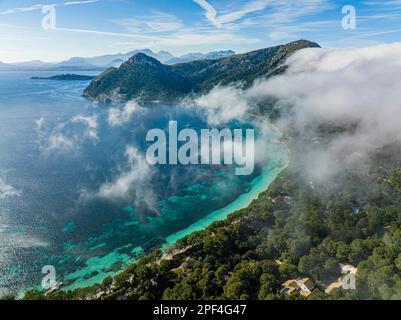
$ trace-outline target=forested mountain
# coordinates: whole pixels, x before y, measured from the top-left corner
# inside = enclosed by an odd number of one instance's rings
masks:
[[[296,51],[304,48],[319,47],[316,43],[301,40],[288,44],[214,60],[203,60],[168,66],[162,64],[156,60],[143,54],[136,54],[119,68],[111,68],[94,79],[84,92],[84,96],[98,100],[120,100],[124,101],[136,98],[146,101],[150,100],[175,101],[191,93],[199,93],[208,91],[217,85],[226,85],[234,83],[240,83],[245,87],[251,85],[256,79],[267,78],[285,71],[284,63],[289,56]]]
[[[128,100],[140,96],[143,100],[154,101],[161,100],[168,101],[175,97],[184,95],[190,93],[196,84],[191,78],[187,77],[183,73],[174,72],[171,67],[164,65],[157,60],[144,54],[140,53],[135,55],[126,62],[122,64],[120,68],[110,68],[94,79],[89,86],[84,92],[84,96],[91,97],[101,100]]]

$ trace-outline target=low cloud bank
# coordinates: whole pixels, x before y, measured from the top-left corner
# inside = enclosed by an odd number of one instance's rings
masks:
[[[346,49],[321,49],[317,48],[300,50],[287,60],[288,69],[284,74],[267,80],[258,80],[249,90],[241,90],[235,87],[216,88],[207,95],[203,96],[194,102],[206,112],[208,120],[212,123],[243,116],[258,104],[273,104],[281,110],[286,110],[275,124],[284,131],[294,127],[309,144],[305,146],[304,164],[307,177],[321,183],[328,180],[346,167],[359,171],[369,168],[369,154],[379,148],[401,140],[401,42],[364,48]],[[315,143],[320,140],[318,128],[326,125],[353,126],[353,130],[349,130],[324,143]]]
[[[401,43],[366,48],[334,50],[320,49],[305,49],[292,56],[288,61],[289,68],[285,75],[257,83],[247,94],[252,98],[271,96],[277,99],[280,104],[293,106],[290,119],[282,119],[279,125],[285,130],[290,121],[308,141],[319,139],[317,128],[321,125],[325,126],[329,125],[354,126],[352,131],[347,131],[320,147],[309,147],[310,152],[305,154],[304,165],[310,177],[321,182],[333,177],[345,168],[364,173],[369,166],[370,153],[384,146],[401,140],[401,90]]]

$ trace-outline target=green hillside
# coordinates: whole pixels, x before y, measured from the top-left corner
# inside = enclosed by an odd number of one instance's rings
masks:
[[[207,92],[217,85],[226,85],[234,83],[238,83],[246,87],[252,84],[257,78],[268,78],[285,70],[284,63],[291,54],[303,48],[320,47],[315,43],[304,40],[300,40],[288,44],[214,60],[203,60],[169,66],[161,63],[155,59],[139,52],[122,65],[119,69],[111,68],[95,78],[84,92],[84,96],[97,100],[104,101],[111,100],[126,101],[137,98],[143,101],[157,101],[166,102],[175,101],[191,93],[202,93]]]

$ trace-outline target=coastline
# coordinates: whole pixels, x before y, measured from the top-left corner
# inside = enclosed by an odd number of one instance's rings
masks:
[[[206,216],[184,229],[170,235],[165,238],[165,244],[161,247],[162,250],[175,243],[179,240],[195,232],[200,231],[205,229],[215,222],[224,220],[231,214],[237,211],[247,208],[252,202],[258,198],[260,194],[267,190],[271,184],[283,170],[287,168],[289,164],[290,152],[285,143],[275,139],[282,134],[274,125],[269,124],[274,133],[275,138],[269,137],[272,158],[268,163],[263,166],[261,174],[252,180],[249,192],[242,194],[229,204],[223,208],[213,211]],[[64,280],[79,278],[70,284],[64,286],[59,290],[66,291],[90,287],[96,284],[100,284],[107,276],[116,276],[125,270],[128,266],[137,262],[137,258],[131,258],[127,255],[118,255],[115,251],[103,257],[95,257],[86,262],[86,267],[68,275]],[[108,273],[100,272],[95,276],[90,278],[84,278],[89,271],[93,271],[100,264],[112,265],[117,260],[123,260],[123,265],[120,270]],[[133,249],[139,251],[140,247]]]
[[[173,234],[165,238],[166,243],[162,246],[162,250],[173,244],[177,241],[195,232],[200,231],[205,229],[215,222],[224,220],[231,214],[239,210],[247,208],[252,202],[258,198],[260,194],[267,190],[268,188],[281,172],[287,168],[289,164],[288,150],[286,147],[281,150],[279,161],[284,162],[280,164],[275,161],[263,167],[262,174],[255,178],[252,182],[252,189],[247,193],[241,194],[237,199],[223,208],[213,211],[203,218],[188,227]],[[124,260],[124,268],[111,274],[100,273],[95,277],[74,283],[61,288],[61,290],[73,290],[81,288],[89,287],[93,285],[101,283],[106,276],[115,276],[124,271],[129,265],[138,262],[134,259],[130,261],[127,255]],[[108,260],[108,255],[102,259],[96,259],[96,263],[94,265],[98,265],[101,260]],[[74,275],[80,274],[81,277],[86,273],[81,270],[77,270]]]
[[[172,245],[177,241],[195,232],[200,231],[205,229],[215,222],[224,220],[231,214],[237,211],[247,208],[252,202],[258,198],[260,194],[267,190],[268,188],[281,172],[287,168],[289,164],[288,158],[284,165],[280,167],[276,167],[272,163],[264,167],[261,175],[255,178],[252,182],[252,189],[247,193],[241,194],[236,200],[225,207],[212,212],[205,217],[199,220],[190,226],[180,231],[165,238],[166,242],[163,246],[163,248]]]
[[[248,193],[243,193],[232,202],[223,208],[213,211],[201,219],[184,229],[170,235],[165,238],[165,242],[160,249],[164,250],[167,247],[175,244],[178,240],[198,231],[204,230],[215,222],[225,220],[231,214],[240,210],[245,209],[265,191],[266,191],[282,171],[288,167],[290,159],[290,151],[285,143],[277,139],[282,135],[279,129],[270,123],[269,124],[274,134],[274,138],[269,136],[270,144],[273,150],[274,158],[263,166],[261,174],[257,177],[253,179],[251,183],[252,186]],[[108,274],[101,272],[96,276],[89,279],[82,280],[85,273],[84,270],[79,270],[74,273],[75,276],[80,275],[81,280],[61,288],[62,291],[89,287],[93,285],[101,283],[107,276],[115,276],[124,271],[128,266],[137,262],[137,259],[131,259],[127,256],[123,256],[124,266],[121,270]],[[109,254],[101,259],[97,259],[95,265],[98,265],[101,260],[105,261],[109,260]],[[117,259],[111,259],[115,261]]]
[[[203,218],[188,227],[173,234],[165,238],[166,243],[162,247],[162,249],[174,244],[179,240],[195,232],[200,231],[205,229],[215,222],[224,220],[231,214],[239,210],[247,208],[252,202],[258,198],[260,194],[267,190],[271,184],[277,177],[280,173],[288,167],[289,163],[288,150],[284,143],[285,148],[281,152],[280,156],[281,165],[275,162],[272,162],[263,167],[261,175],[255,178],[252,182],[252,189],[247,193],[241,194],[237,199],[223,208],[213,211]],[[101,283],[106,276],[115,276],[124,271],[129,265],[138,262],[134,259],[130,261],[127,256],[125,260],[124,268],[112,274],[104,274],[100,273],[95,277],[66,286],[61,288],[61,290],[73,290],[81,288],[89,287],[93,285]],[[75,275],[82,272],[76,271]],[[97,258],[96,266],[99,262]],[[107,261],[107,256],[105,258]]]
[[[290,150],[287,145],[278,138],[277,140],[271,139],[271,144],[275,145],[279,145],[283,148],[277,152],[276,156],[281,155],[272,162],[263,167],[261,175],[255,178],[252,182],[252,189],[247,193],[241,194],[237,199],[223,208],[214,211],[209,214],[188,227],[165,238],[166,243],[162,247],[162,249],[174,244],[179,240],[189,235],[194,232],[200,231],[205,229],[215,222],[224,220],[231,214],[235,212],[246,208],[250,206],[252,202],[258,198],[260,194],[267,190],[277,177],[282,172],[289,166],[290,158]],[[269,126],[272,128],[273,132],[277,134],[277,137],[282,137],[282,132],[272,123],[268,122]]]

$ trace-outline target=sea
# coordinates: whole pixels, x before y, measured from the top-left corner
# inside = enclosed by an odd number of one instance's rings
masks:
[[[254,128],[265,143],[258,146],[259,157],[253,174],[248,176],[235,176],[235,165],[161,165],[151,166],[144,160],[147,148],[146,135],[149,130],[155,128],[167,129],[170,121],[176,121],[180,130],[187,128],[198,130],[212,128],[204,111],[190,105],[164,105],[152,103],[142,104],[135,102],[124,104],[96,103],[81,96],[89,81],[30,80],[32,76],[47,77],[65,72],[0,72],[0,296],[9,293],[19,295],[31,288],[42,290],[42,281],[50,267],[55,270],[56,280],[64,282],[63,291],[98,284],[106,277],[115,275],[156,247],[164,247],[195,231],[201,230],[216,221],[225,219],[230,213],[248,206],[277,176],[288,161],[288,150],[279,142],[280,134],[273,126],[260,131],[251,118],[233,120],[220,124],[217,128]],[[81,74],[94,75],[88,71]]]

